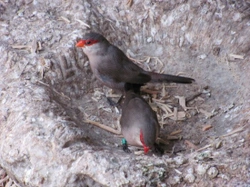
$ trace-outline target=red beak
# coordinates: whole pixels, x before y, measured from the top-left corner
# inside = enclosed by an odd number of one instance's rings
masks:
[[[85,40],[81,40],[77,42],[76,47],[84,47],[85,45]]]

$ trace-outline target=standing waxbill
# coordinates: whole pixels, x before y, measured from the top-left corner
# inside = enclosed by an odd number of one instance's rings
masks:
[[[84,52],[88,57],[93,74],[105,85],[113,89],[123,91],[125,83],[138,84],[143,85],[149,82],[171,82],[189,84],[187,83],[192,83],[195,79],[184,77],[165,74],[162,74],[146,71],[131,61],[120,49],[113,45],[109,43],[107,39],[103,35],[96,33],[92,32],[85,35],[77,42],[76,47],[82,47]]]
[[[123,140],[123,150],[126,152],[130,152],[127,146],[127,142],[130,145],[142,147],[144,148],[144,152],[145,154],[151,149],[156,152],[162,154],[163,152],[158,146],[155,142],[159,134],[160,127],[157,118],[156,114],[145,100],[137,93],[140,89],[140,85],[136,85],[125,83],[125,99],[122,105],[122,115],[120,121],[121,128],[121,132],[126,140]]]

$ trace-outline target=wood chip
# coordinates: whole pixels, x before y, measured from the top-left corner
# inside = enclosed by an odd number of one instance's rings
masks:
[[[31,47],[27,45],[12,45],[12,48],[15,49],[29,49]]]
[[[178,140],[182,139],[182,136],[172,136],[171,135],[167,136],[167,139],[170,140]]]
[[[60,17],[60,18],[67,23],[70,23],[70,20],[67,18],[63,16]]]
[[[106,94],[106,97],[116,98],[120,98],[121,96],[122,95],[114,94]]]
[[[206,131],[213,127],[212,125],[208,124],[204,126],[203,126],[202,130],[205,131]]]
[[[188,140],[185,140],[184,142],[186,145],[192,149],[193,149],[197,150],[198,148],[198,147]]]
[[[207,119],[213,117],[214,115],[214,113],[205,111],[204,109],[199,109],[199,112],[205,115]]]
[[[142,88],[141,91],[152,95],[155,94],[157,94],[161,91],[155,90],[150,90],[146,88]]]
[[[234,130],[233,131],[221,136],[221,137],[225,137],[230,136],[239,132],[243,131],[245,127],[246,126],[241,126],[243,127],[240,127]]]
[[[244,56],[242,55],[233,54],[229,54],[229,56],[235,59],[244,59]]]
[[[128,0],[126,4],[128,7],[131,7],[133,3],[133,0]]]
[[[60,93],[55,89],[50,86],[50,85],[45,83],[41,81],[36,81],[39,83],[52,89],[52,91],[65,98],[69,100],[71,100],[71,98],[67,96],[63,93],[62,92]]]
[[[176,121],[179,120],[184,120],[186,116],[186,113],[183,111],[178,111],[176,106],[175,108],[174,106],[174,112],[173,113],[174,115],[170,117],[169,118]]]
[[[180,106],[181,105],[185,112],[186,111],[189,109],[193,109],[193,107],[187,107],[186,104],[186,98],[182,96],[175,96],[175,99],[176,97],[179,101]]]
[[[42,45],[40,41],[38,41],[37,44],[37,50],[40,51],[42,50]]]
[[[74,19],[84,26],[89,27],[87,28],[91,28],[90,25],[89,25],[81,20],[77,19]]]
[[[178,112],[177,107],[174,107],[174,115],[173,120],[177,121],[178,119]]]
[[[205,146],[196,150],[198,152],[208,148],[212,147],[212,144],[209,144]]]
[[[137,155],[144,155],[144,151],[134,151],[134,154]]]
[[[171,112],[173,111],[169,108],[172,106],[169,105],[157,102],[154,103],[160,108],[167,114],[173,113]]]
[[[174,131],[169,134],[172,135],[172,136],[178,134],[179,134],[183,131],[179,129],[179,130]]]
[[[164,100],[152,98],[153,101],[156,102],[164,104],[166,102]]]
[[[176,169],[174,169],[177,174],[182,175],[182,172]]]
[[[158,137],[156,140],[156,143],[160,144],[159,143],[166,145],[170,144],[169,143],[161,138]]]

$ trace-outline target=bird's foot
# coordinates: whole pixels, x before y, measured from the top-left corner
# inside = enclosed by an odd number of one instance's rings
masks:
[[[115,107],[119,107],[122,101],[123,97],[123,94],[118,100],[117,102],[113,101],[112,98],[108,97],[107,96],[107,100],[110,106]]]
[[[123,138],[122,141],[123,151],[127,153],[131,153],[130,148],[129,150],[128,145],[126,139]]]
[[[157,144],[155,142],[154,146],[154,150],[152,151],[161,156],[164,154],[164,150]]]
[[[107,97],[107,100],[110,106],[112,106],[117,107],[117,103],[114,101],[109,97]]]

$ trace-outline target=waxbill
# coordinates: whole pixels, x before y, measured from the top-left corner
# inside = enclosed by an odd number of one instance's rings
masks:
[[[124,91],[124,87],[125,83],[138,84],[144,85],[146,83],[151,82],[155,82],[159,83],[164,82],[171,82],[189,84],[187,83],[192,83],[195,79],[184,77],[165,74],[162,74],[146,71],[134,63],[117,47],[109,43],[107,39],[103,35],[96,33],[92,32],[85,35],[77,42],[76,47],[82,47],[84,52],[88,57],[93,74],[105,85],[113,89]]]
[[[123,139],[123,150],[126,152],[131,152],[128,148],[127,143],[130,145],[143,147],[145,155],[151,148],[155,152],[162,154],[163,152],[157,144],[155,143],[159,133],[160,126],[159,126],[156,114],[152,109],[148,103],[136,92],[140,89],[140,86],[126,83],[125,86],[125,97],[124,101],[122,105],[122,115],[120,121],[121,128],[121,132],[126,140]]]

